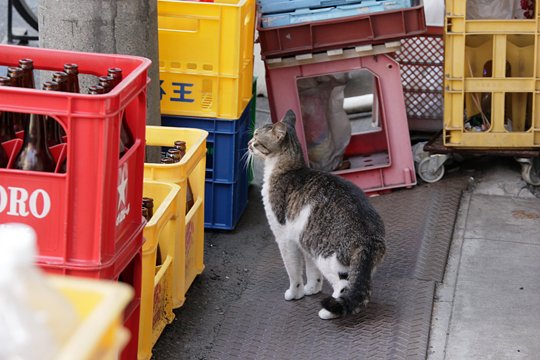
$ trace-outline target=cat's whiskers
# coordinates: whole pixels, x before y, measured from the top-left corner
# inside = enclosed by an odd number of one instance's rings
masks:
[[[253,155],[246,147],[246,149],[245,153],[241,156],[241,163],[243,163],[243,170],[247,170],[249,166],[253,163]]]

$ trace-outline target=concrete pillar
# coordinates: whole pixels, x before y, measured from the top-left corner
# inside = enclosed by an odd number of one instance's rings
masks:
[[[158,55],[157,13],[157,0],[38,0],[39,35],[39,47],[58,49],[143,56],[153,61],[148,73],[151,80],[147,93],[148,101],[147,124],[160,125],[160,116],[159,103],[160,97]]]

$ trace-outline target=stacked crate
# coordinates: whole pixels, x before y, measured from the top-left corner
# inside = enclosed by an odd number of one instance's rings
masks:
[[[540,147],[540,132],[538,84],[540,23],[537,5],[531,19],[472,19],[468,12],[467,0],[446,1],[445,32],[445,42],[444,145],[454,148],[499,149],[531,149]],[[475,118],[485,118],[484,126],[476,126],[471,120]]]
[[[257,25],[261,46],[261,55],[265,62],[266,76],[272,121],[277,122],[291,108],[297,116],[296,130],[307,160],[306,132],[310,130],[304,126],[297,82],[301,79],[346,73],[357,70],[367,70],[374,76],[374,96],[379,100],[374,103],[374,112],[380,112],[380,122],[378,131],[353,134],[344,155],[352,163],[349,169],[334,172],[352,181],[367,192],[377,192],[391,188],[412,186],[416,183],[401,82],[399,66],[388,54],[399,50],[399,40],[405,37],[415,36],[424,33],[426,28],[422,4],[416,1],[367,1],[347,0],[325,1],[315,0],[293,1],[279,1],[259,0]]]
[[[123,69],[124,78],[109,94],[93,95],[0,86],[0,111],[43,114],[55,119],[65,131],[67,141],[50,149],[59,165],[66,158],[67,166],[63,173],[58,165],[55,173],[15,170],[10,168],[22,144],[23,133],[17,133],[19,138],[2,143],[10,158],[8,168],[0,169],[0,222],[22,222],[34,228],[37,232],[39,255],[35,262],[49,273],[123,281],[134,287],[136,296],[125,311],[125,325],[131,330],[131,340],[121,356],[130,360],[136,356],[139,318],[141,267],[141,251],[144,223],[141,214],[141,206],[144,156],[147,71],[151,61],[143,58],[116,55],[107,55],[0,45],[0,66],[17,66],[19,58],[32,58],[36,71],[62,71],[65,63],[78,63],[80,73],[98,76],[105,74],[110,66]],[[125,154],[119,159],[120,128],[124,114],[135,141]]]
[[[152,349],[166,325],[174,319],[173,309],[181,307],[184,303],[187,291],[197,275],[201,274],[204,269],[204,200],[206,161],[206,141],[208,133],[201,129],[154,126],[147,126],[147,146],[168,147],[178,139],[185,139],[187,150],[180,162],[171,164],[145,163],[143,195],[154,199],[154,208],[153,215],[144,229],[145,242],[143,246],[143,271],[141,305],[140,335],[138,360],[151,359]],[[189,210],[186,207],[186,197],[188,185],[193,195],[193,204]],[[158,251],[162,262],[156,262]]]
[[[160,69],[162,125],[166,126],[203,129],[208,132],[207,146],[205,198],[205,229],[234,229],[247,204],[248,178],[247,166],[241,161],[247,149],[250,109],[252,102],[254,24],[255,20],[255,0],[220,0],[209,2],[158,0],[159,65]]]

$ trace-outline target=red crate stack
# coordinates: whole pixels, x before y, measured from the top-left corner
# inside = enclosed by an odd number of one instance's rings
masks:
[[[136,233],[141,231],[141,206],[145,135],[147,69],[150,63],[148,59],[116,55],[106,55],[0,45],[0,65],[16,66],[20,58],[32,58],[36,69],[52,71],[62,71],[65,62],[78,63],[80,73],[99,76],[107,73],[108,67],[120,67],[124,73],[124,79],[108,94],[92,95],[11,87],[0,87],[0,111],[43,114],[53,117],[65,129],[67,142],[57,146],[56,153],[64,153],[67,159],[66,173],[49,173],[8,169],[0,169],[0,222],[21,222],[32,226],[38,234],[39,264],[62,267],[101,266],[118,256],[125,247],[131,247],[135,253],[140,244],[129,243]],[[135,139],[134,144],[124,156],[119,159],[120,124],[124,111],[130,129]],[[11,163],[23,141],[15,139],[2,144],[9,154]]]
[[[336,17],[268,28],[263,28],[264,6],[260,5],[258,9],[257,24],[261,46],[261,56],[265,63],[268,96],[273,123],[277,121],[291,108],[297,116],[296,128],[308,165],[316,167],[321,165],[308,157],[308,146],[315,148],[312,143],[323,137],[317,131],[325,126],[318,124],[335,120],[327,114],[332,111],[331,99],[325,109],[324,101],[306,91],[325,82],[334,89],[350,82],[362,93],[370,87],[358,86],[359,79],[364,80],[364,75],[359,75],[360,70],[371,75],[373,102],[368,105],[372,110],[372,127],[353,133],[343,154],[344,161],[332,172],[351,181],[368,193],[382,192],[392,188],[410,187],[416,184],[416,179],[403,93],[399,64],[388,55],[400,50],[400,40],[423,34],[427,30],[423,5],[416,0],[398,9],[377,11],[344,17]],[[330,10],[344,2],[329,3],[314,0],[300,2],[304,5],[301,13],[310,13],[314,9],[309,4]],[[313,117],[314,112],[321,115],[318,123],[303,120],[303,114]],[[303,6],[298,2],[284,2],[289,12]],[[318,108],[303,102],[319,101]],[[365,116],[369,111],[362,110],[364,114],[357,112],[355,116]],[[277,5],[268,1],[266,5]],[[352,124],[352,116],[347,116]],[[360,125],[365,127],[365,121]]]
[[[140,57],[87,53],[5,45],[0,45],[0,66],[18,66],[19,59],[30,58],[39,74],[49,76],[50,72],[63,71],[65,63],[77,63],[80,74],[99,76],[106,75],[109,68],[122,68],[123,78],[109,93],[96,95],[0,86],[0,112],[10,112],[45,115],[55,119],[65,131],[65,143],[49,148],[57,163],[55,172],[24,171],[11,168],[23,141],[24,134],[20,132],[16,138],[1,144],[10,157],[7,168],[0,168],[0,223],[19,222],[32,226],[37,232],[39,254],[35,262],[46,271],[52,273],[123,281],[134,287],[136,295],[125,314],[125,324],[131,331],[133,337],[121,356],[126,359],[135,358],[137,351],[140,294],[142,233],[144,226],[141,209],[145,140],[147,70],[151,61]],[[123,118],[133,137],[133,145],[120,157],[120,136]],[[64,173],[59,165],[67,160]]]

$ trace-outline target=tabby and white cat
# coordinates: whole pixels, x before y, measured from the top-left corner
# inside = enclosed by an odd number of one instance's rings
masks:
[[[279,248],[291,283],[285,294],[285,300],[301,299],[304,295],[312,295],[321,291],[323,275],[333,287],[333,295],[324,299],[318,316],[323,319],[330,319],[357,312],[368,303],[371,293],[371,278],[376,265],[380,263],[385,253],[385,231],[383,221],[369,202],[363,191],[353,184],[332,174],[308,168],[305,164],[301,147],[295,131],[295,115],[290,109],[282,121],[257,128],[248,145],[251,154],[264,158],[264,172],[262,194],[266,215]],[[306,280],[304,285],[304,265]]]

